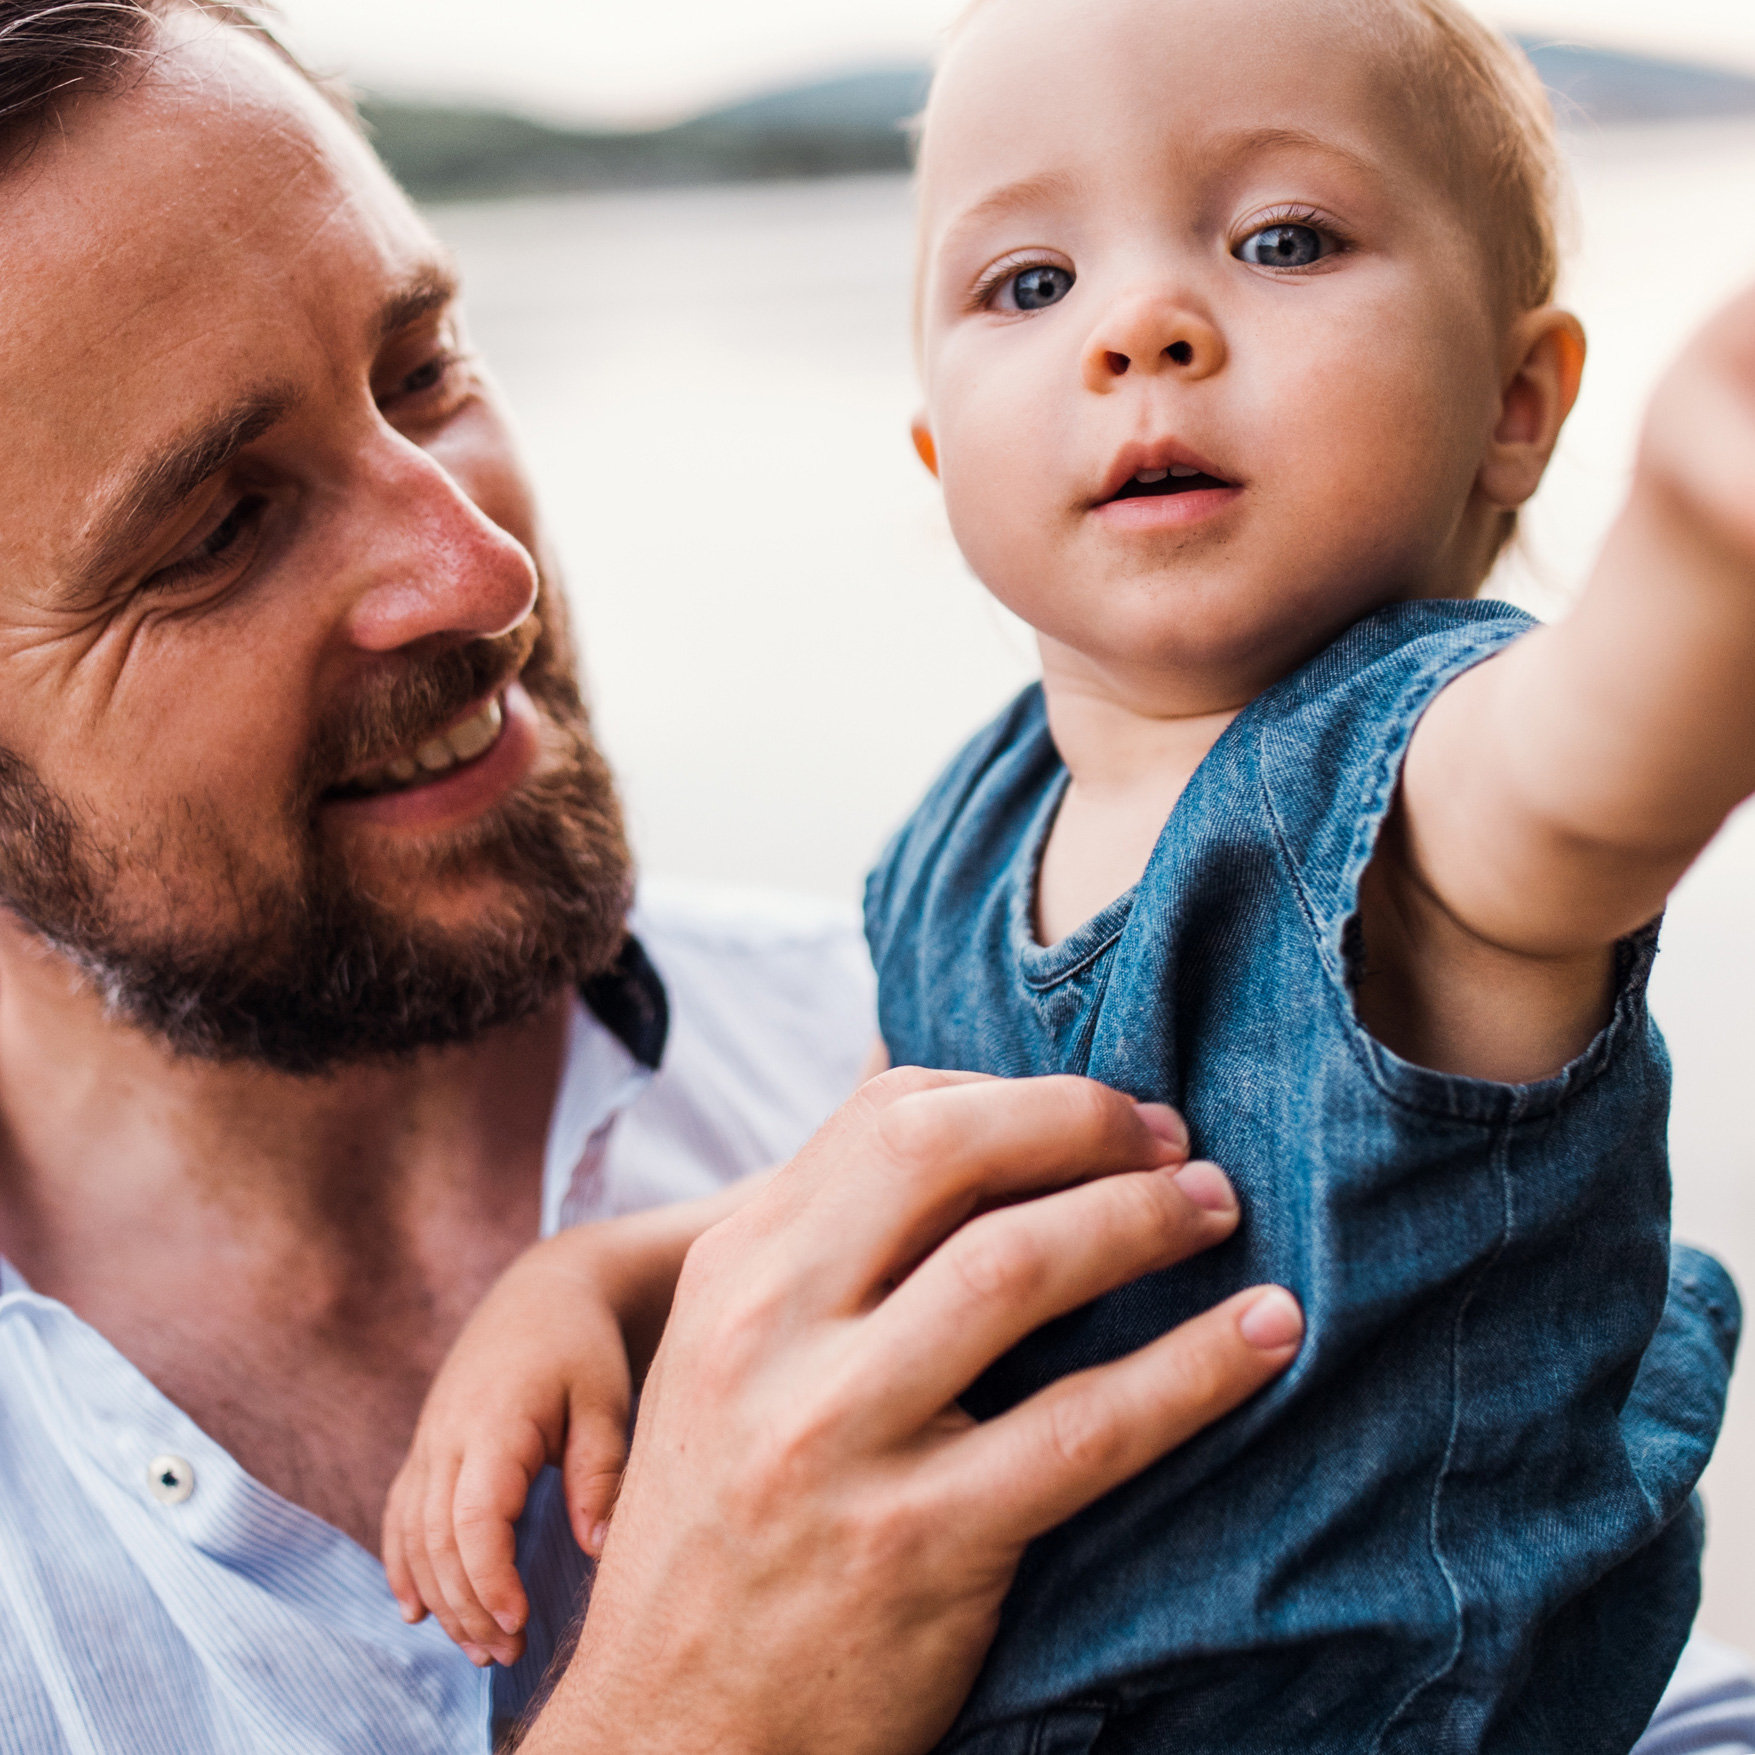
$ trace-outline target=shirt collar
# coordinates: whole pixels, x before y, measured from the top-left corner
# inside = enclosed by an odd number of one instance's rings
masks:
[[[563,1067],[545,1147],[542,1193],[542,1236],[549,1236],[575,1223],[593,1208],[610,1134],[617,1118],[648,1087],[654,1071],[636,1059],[627,1046],[578,995],[570,1005]]]

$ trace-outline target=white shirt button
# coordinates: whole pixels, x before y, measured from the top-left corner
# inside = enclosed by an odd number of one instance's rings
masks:
[[[180,1504],[190,1497],[195,1487],[195,1475],[192,1465],[184,1458],[169,1453],[154,1457],[147,1469],[147,1485],[152,1496],[161,1503],[168,1505]]]

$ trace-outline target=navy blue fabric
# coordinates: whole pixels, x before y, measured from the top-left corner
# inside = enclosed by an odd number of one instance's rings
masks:
[[[1034,874],[1066,780],[1034,688],[961,753],[884,856],[867,889],[883,1033],[894,1062],[1019,1076],[1073,1071],[1184,1112],[1197,1152],[1226,1166],[1245,1214],[1232,1242],[1051,1324],[995,1366],[965,1398],[985,1418],[1066,1372],[1122,1355],[1248,1283],[1280,1281],[1304,1300],[1309,1338],[1293,1371],[1254,1402],[1030,1549],[1006,1607],[999,1639],[950,1742],[989,1755],[1068,1748],[1206,1755],[1626,1752],[1652,1715],[1697,1607],[1699,1528],[1690,1495],[1716,1439],[1739,1322],[1735,1290],[1714,1262],[1668,1245],[1667,1054],[1644,1005],[1656,927],[1620,947],[1613,1019],[1586,1052],[1551,1080],[1521,1088],[1444,1075],[1403,1062],[1361,1028],[1352,1005],[1357,896],[1418,718],[1444,685],[1531,626],[1504,604],[1401,604],[1375,614],[1240,713],[1187,786],[1136,889],[1054,947],[1034,942]]]

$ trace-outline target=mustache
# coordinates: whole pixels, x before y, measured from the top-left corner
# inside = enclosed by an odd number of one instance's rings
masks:
[[[501,690],[525,672],[543,634],[539,617],[534,613],[504,635],[476,640],[404,660],[397,670],[373,678],[358,696],[322,719],[314,736],[305,789],[312,803],[359,769],[381,762],[434,736],[471,705]]]

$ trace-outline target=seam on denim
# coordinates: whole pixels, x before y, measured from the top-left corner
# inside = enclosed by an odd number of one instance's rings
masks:
[[[1545,1119],[1559,1114],[1565,1106],[1611,1070],[1650,1011],[1644,983],[1649,980],[1656,946],[1641,943],[1651,926],[1628,935],[1617,945],[1616,996],[1611,1019],[1586,1050],[1557,1075],[1535,1087],[1514,1087],[1442,1074],[1407,1063],[1415,1073],[1453,1085],[1503,1093],[1493,1114],[1469,1113],[1454,1105],[1425,1102],[1393,1082],[1382,1058],[1385,1051],[1360,1021],[1344,968],[1337,968],[1268,783],[1264,753],[1259,737],[1256,746],[1256,778],[1277,853],[1340,1014],[1343,1038],[1354,1058],[1385,1100],[1412,1115],[1495,1131],[1508,1128],[1530,1117],[1528,1089],[1543,1089],[1545,1102],[1534,1118]],[[1643,979],[1635,993],[1636,963],[1643,963]],[[1621,966],[1622,952],[1633,951],[1634,962]],[[1357,915],[1357,906],[1343,919],[1342,928]]]
[[[1071,979],[1084,971],[1115,944],[1125,933],[1128,921],[1124,919],[1109,936],[1093,947],[1074,964],[1064,971],[1058,971],[1049,977],[1038,979],[1020,971],[1020,980],[1033,992],[1045,992]]]
[[[1439,1522],[1444,1490],[1451,1472],[1463,1416],[1464,1391],[1462,1381],[1463,1327],[1483,1281],[1505,1252],[1513,1229],[1512,1185],[1509,1167],[1510,1132],[1508,1128],[1500,1137],[1494,1149],[1494,1165],[1501,1184],[1502,1220],[1500,1235],[1491,1253],[1477,1265],[1460,1297],[1452,1327],[1451,1360],[1452,1388],[1452,1426],[1433,1489],[1429,1511],[1428,1544],[1433,1559],[1449,1591],[1456,1619],[1451,1651],[1439,1668],[1411,1688],[1384,1723],[1372,1745],[1373,1755],[1380,1755],[1386,1739],[1422,1694],[1434,1688],[1456,1669],[1464,1648],[1465,1608],[1459,1583],[1444,1555]],[[1513,1124],[1521,1117],[1514,1113]]]
[[[1092,1049],[1114,965],[1113,961],[1101,972],[1096,990],[1085,1009],[1078,1044],[1069,1062],[1076,1068],[1077,1076],[1088,1076]]]

